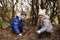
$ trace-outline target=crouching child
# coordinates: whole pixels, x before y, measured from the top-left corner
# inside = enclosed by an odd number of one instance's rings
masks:
[[[20,14],[21,13],[17,13],[16,17],[12,20],[10,24],[11,24],[12,29],[17,35],[22,36],[22,34],[24,31],[24,21],[26,18],[26,14],[27,13],[23,12]]]
[[[52,33],[53,32],[53,28],[50,20],[49,21],[49,16],[44,13],[46,12],[40,11],[38,14],[38,18],[37,29],[37,34],[40,34],[45,32]]]

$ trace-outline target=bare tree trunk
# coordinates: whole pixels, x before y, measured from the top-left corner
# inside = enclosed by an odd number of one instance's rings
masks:
[[[15,15],[14,10],[14,0],[12,0],[12,19],[13,19]]]
[[[12,20],[15,16],[15,12],[16,13],[14,10],[14,8],[18,1],[19,0],[16,0],[16,2],[14,6],[14,0],[12,0]]]
[[[32,0],[32,6],[31,13],[32,23],[31,21],[32,25],[34,25],[32,24],[36,25],[38,18],[38,8],[39,10],[38,0]]]
[[[56,0],[58,1],[58,7],[59,11],[58,15],[59,25],[60,23],[60,0]]]

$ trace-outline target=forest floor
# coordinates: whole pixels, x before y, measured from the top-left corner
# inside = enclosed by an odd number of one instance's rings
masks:
[[[36,34],[36,27],[28,27],[24,33],[23,32],[23,36],[19,36],[13,33],[10,27],[6,28],[8,29],[0,29],[0,40],[60,40],[60,31],[59,33],[60,30],[56,31],[53,33],[51,33],[53,34],[47,37],[45,35],[44,37],[38,38]]]

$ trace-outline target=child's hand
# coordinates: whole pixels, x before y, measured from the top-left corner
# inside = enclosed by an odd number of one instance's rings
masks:
[[[37,33],[40,34],[41,32],[42,31],[38,30]]]
[[[20,36],[22,36],[21,32],[19,35]]]

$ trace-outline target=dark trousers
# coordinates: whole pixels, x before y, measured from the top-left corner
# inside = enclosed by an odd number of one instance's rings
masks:
[[[18,28],[21,34],[23,32],[23,28],[24,27],[20,26]]]
[[[43,32],[40,34],[38,34],[38,37],[50,36],[52,34],[49,32],[45,32],[47,31]],[[37,26],[37,30],[40,30],[42,27],[43,26],[39,25]]]
[[[41,25],[37,25],[37,30],[39,30],[43,27]]]

